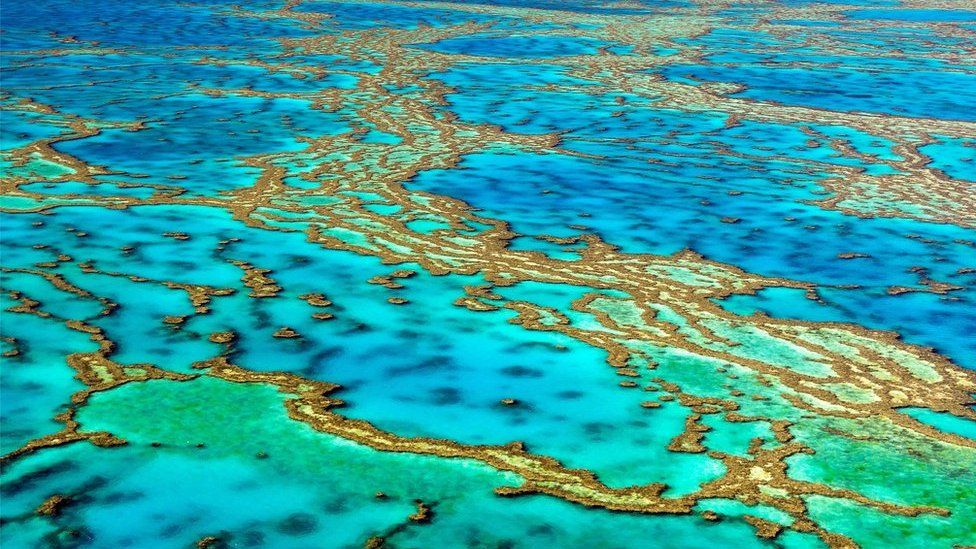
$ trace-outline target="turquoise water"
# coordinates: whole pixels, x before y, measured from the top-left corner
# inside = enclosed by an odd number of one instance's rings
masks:
[[[728,6],[696,1],[446,2],[261,1],[135,4],[46,0],[38,4],[2,4],[0,125],[2,314],[0,538],[9,547],[412,547],[859,546],[952,547],[976,544],[973,494],[976,414],[976,225],[972,59],[972,11],[930,2],[785,2]]]

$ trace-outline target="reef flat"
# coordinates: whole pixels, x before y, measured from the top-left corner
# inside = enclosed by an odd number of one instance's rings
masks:
[[[976,545],[976,47],[976,2],[943,0],[781,1],[644,0],[640,1],[153,1],[46,0],[3,3],[0,179],[2,321],[0,537],[5,547],[964,547]]]

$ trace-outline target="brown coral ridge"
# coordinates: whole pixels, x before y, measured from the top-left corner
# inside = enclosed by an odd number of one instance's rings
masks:
[[[334,304],[331,300],[327,299],[325,295],[320,293],[309,293],[298,296],[299,298],[305,301],[310,305],[314,307],[328,307]]]
[[[671,108],[687,112],[728,112],[730,121],[750,120],[800,126],[809,131],[810,122],[846,126],[893,141],[901,160],[871,159],[895,167],[895,176],[869,176],[863,169],[825,166],[837,175],[823,183],[835,196],[820,202],[821,206],[860,216],[894,216],[960,223],[974,227],[976,206],[965,184],[935,169],[919,147],[932,142],[932,135],[964,137],[976,134],[976,124],[964,121],[906,117],[790,106],[733,96],[742,86],[734,83],[714,83],[697,86],[666,80],[645,70],[653,66],[702,60],[702,52],[677,40],[707,34],[719,21],[721,3],[677,9],[682,15],[655,14],[651,25],[647,16],[618,13],[604,15],[499,6],[438,3],[442,8],[504,17],[515,15],[534,21],[551,23],[590,22],[594,28],[586,31],[563,29],[548,31],[557,35],[593,33],[605,41],[632,46],[632,55],[620,56],[601,50],[600,54],[522,61],[526,63],[565,63],[570,75],[593,84],[591,91],[615,95],[620,104],[621,92],[656,101],[655,108]],[[358,116],[383,131],[404,137],[407,146],[416,144],[410,123],[382,107],[395,106],[408,115],[444,102],[447,87],[418,77],[465,62],[502,63],[501,59],[411,49],[410,45],[476,33],[493,32],[490,24],[467,24],[421,29],[367,29],[343,33],[279,39],[285,51],[267,60],[201,58],[198,63],[219,65],[238,64],[259,67],[270,72],[284,72],[303,78],[323,76],[323,69],[290,61],[290,55],[317,52],[371,58],[385,65],[381,76],[355,73],[359,81],[356,95],[328,88],[310,96],[291,92],[258,92],[254,90],[203,89],[210,95],[242,94],[269,97],[298,97],[312,101],[312,108],[331,110],[348,103]],[[110,123],[72,117],[47,106],[22,99],[2,106],[7,109],[46,113],[55,122],[70,129],[70,133],[34,143],[11,154],[16,163],[25,164],[32,153],[74,169],[71,179],[97,185],[94,175],[105,175],[102,169],[55,151],[50,145],[63,140],[88,138]],[[792,27],[783,22],[792,18],[823,17],[852,26],[892,26],[884,21],[861,22],[844,17],[843,11],[817,4],[807,7],[769,6],[772,11],[757,24],[776,35],[788,36]],[[474,131],[482,145],[493,142],[528,143],[526,136],[512,136],[489,126],[462,125],[448,112],[442,112],[441,123],[462,130],[450,133],[453,139]],[[159,188],[150,202],[224,205],[254,193],[248,191],[231,193],[224,199],[181,197],[182,189],[168,185],[148,184]],[[313,27],[328,19],[328,14],[293,9],[304,2],[297,0],[284,8],[259,14],[236,8],[231,12],[244,17],[290,18]],[[849,206],[846,201],[880,196],[921,206],[921,215],[899,208],[882,208],[875,212]],[[850,48],[841,39],[803,29],[811,45],[835,52]],[[957,26],[899,22],[900,25],[971,37],[972,33]],[[27,180],[8,179],[3,193],[43,201],[43,195],[19,189]],[[409,98],[384,90],[383,83],[421,86],[420,98]],[[269,180],[276,178],[285,171],[260,157],[245,159],[245,164],[264,169]],[[127,196],[105,198],[103,206],[124,208],[142,202]],[[822,137],[841,154],[865,156],[842,141]],[[538,139],[532,147],[539,151],[554,147],[559,140],[551,139],[548,145]],[[676,50],[666,58],[654,53],[654,45]],[[281,192],[282,185],[262,185],[262,194]],[[65,195],[72,200],[90,204],[98,202],[83,195]],[[878,49],[877,55],[904,56],[901,51]],[[301,177],[312,181],[323,172],[317,168]],[[311,140],[308,152],[321,151],[321,144]],[[136,132],[144,127],[138,121],[127,128]],[[361,126],[344,138],[355,140]],[[43,204],[37,210],[49,209],[56,204]],[[721,24],[735,26],[736,22],[724,19]],[[847,184],[852,177],[858,184]]]
[[[145,128],[144,122],[113,122],[86,118],[62,112],[54,107],[26,98],[20,98],[15,101],[6,101],[0,105],[0,110],[27,112],[40,115],[43,122],[64,129],[58,136],[40,139],[22,147],[5,150],[3,154],[13,168],[23,168],[35,160],[47,161],[65,168],[65,173],[59,176],[43,178],[45,182],[54,183],[73,181],[95,186],[105,182],[97,180],[96,176],[119,175],[101,166],[92,165],[74,156],[57,150],[54,145],[60,142],[87,138],[99,135],[103,129],[111,128],[138,131]],[[0,180],[0,194],[13,197],[37,198],[43,195],[22,190],[20,186],[37,181],[33,178],[10,174],[6,169]],[[108,208],[123,208],[139,203],[138,199],[123,195],[103,197],[94,203],[87,194],[64,194],[64,198],[78,205],[90,205],[95,203]],[[119,182],[115,186],[122,188],[146,187],[154,189],[154,198],[175,197],[183,191],[175,187],[156,183],[138,184]],[[44,212],[54,206],[42,204],[35,207],[16,211]]]
[[[307,381],[288,374],[254,374],[234,367],[222,356],[200,367],[210,366],[217,377],[237,381],[271,383],[288,392],[299,393],[301,398],[288,401],[289,416],[310,424],[323,431],[355,440],[380,450],[478,459],[498,468],[518,473],[527,479],[519,488],[500,488],[499,493],[508,495],[536,492],[545,493],[588,505],[639,512],[689,512],[699,494],[681,499],[662,499],[663,484],[622,490],[610,490],[587,471],[566,471],[555,460],[528,455],[519,443],[501,447],[475,447],[459,445],[449,441],[422,439],[406,439],[378,431],[367,423],[343,418],[327,410],[341,402],[325,396],[336,389],[334,385]],[[711,457],[724,460],[730,472],[725,478],[703,487],[701,493],[716,497],[743,497],[781,507],[788,504],[797,519],[797,528],[817,529],[802,518],[804,508],[800,499],[771,498],[756,487],[760,482],[793,493],[813,493],[846,498],[890,511],[911,513],[935,510],[924,508],[901,508],[865,499],[852,492],[834,490],[814,484],[796,482],[786,476],[785,457],[810,450],[801,445],[795,443],[780,448],[779,459],[771,459],[766,467],[754,465],[765,455],[776,455],[756,445],[750,450],[754,457],[747,459],[713,453]],[[677,386],[657,377],[654,381],[698,414],[725,412],[734,413],[738,408],[733,401],[687,395]],[[112,365],[103,363],[98,352],[75,357],[76,367],[91,377],[85,378],[89,385],[101,389],[113,387],[114,376],[97,375],[112,370]],[[542,324],[538,310],[528,303],[505,304],[519,312],[516,322],[530,329],[575,330],[569,323]],[[595,308],[596,294],[590,294],[573,304],[577,310],[598,312],[597,317],[610,322],[619,333],[636,328],[615,321],[611,316]],[[788,424],[781,422],[774,430],[780,443],[790,443]],[[691,446],[700,445],[696,420],[688,423]],[[611,355],[611,363],[625,364],[628,354],[624,348]],[[484,288],[471,288],[471,294],[488,298],[501,297]],[[77,322],[73,327],[101,337],[100,330]],[[750,493],[739,479],[732,483],[734,490],[729,488],[729,479],[748,478],[754,488]],[[230,354],[233,338],[219,333],[214,339],[227,345]],[[567,331],[571,335],[587,341],[589,337],[586,331]],[[642,317],[645,322],[655,322],[655,316],[646,314]],[[607,347],[607,341],[596,339],[591,343]],[[750,473],[744,477],[741,472],[747,469]]]
[[[903,344],[895,335],[842,324],[783,321],[760,314],[742,318],[722,310],[710,300],[775,285],[811,289],[807,284],[755,276],[686,251],[669,257],[623,254],[594,235],[585,235],[579,261],[554,261],[542,254],[507,249],[513,234],[503,222],[482,217],[462,201],[406,189],[402,183],[424,170],[456,167],[463,155],[495,146],[538,153],[559,152],[559,135],[510,134],[494,126],[464,124],[442,109],[449,89],[436,81],[418,77],[473,58],[412,50],[407,45],[483,31],[486,27],[468,24],[431,30],[372,29],[334,36],[287,39],[282,43],[295,51],[365,55],[386,62],[381,75],[362,75],[355,94],[329,89],[310,99],[313,108],[334,109],[346,104],[365,122],[403,139],[398,145],[362,144],[359,128],[346,134],[309,140],[300,155],[316,166],[297,177],[320,185],[308,193],[290,188],[282,182],[288,171],[277,162],[294,158],[290,153],[260,155],[242,160],[263,172],[254,186],[215,197],[183,197],[180,187],[160,187],[149,200],[84,197],[93,205],[113,208],[147,204],[192,204],[226,209],[247,225],[273,230],[274,210],[307,216],[307,238],[324,246],[379,257],[387,264],[414,263],[434,274],[483,274],[489,290],[467,292],[457,304],[479,312],[505,307],[519,313],[515,321],[529,329],[557,331],[608,351],[608,365],[645,376],[652,367],[654,350],[670,349],[704,358],[710,363],[750,372],[765,389],[751,400],[781,399],[801,413],[826,418],[882,418],[923,438],[972,447],[973,442],[923,425],[898,410],[913,405],[973,418],[974,376],[931,351]],[[890,164],[899,171],[924,177],[879,180],[834,166],[830,170],[906,200],[920,201],[930,194],[949,205],[940,209],[953,215],[972,206],[939,189],[951,189],[916,152],[928,133],[960,137],[976,133],[971,123],[835,112],[764,103],[732,96],[738,85],[688,86],[633,71],[649,58],[615,59],[604,56],[574,58],[569,73],[611,90],[659,100],[658,106],[692,112],[727,111],[731,126],[742,120],[804,125],[814,120],[847,126],[890,139],[904,148],[906,161]],[[588,505],[639,512],[686,512],[697,495],[678,500],[662,498],[658,485],[611,491],[590,473],[563,469],[556,461],[527,454],[522,446],[476,447],[435,440],[401,438],[331,412],[325,386],[300,386],[293,380],[278,386],[297,397],[288,401],[289,415],[323,430],[383,450],[476,459],[526,478],[522,487],[499,489],[503,493],[546,493]],[[896,507],[786,477],[785,457],[812,451],[791,439],[788,420],[770,416],[779,446],[769,449],[753,444],[748,458],[709,453],[725,463],[730,473],[698,491],[718,497],[740,497],[788,509],[797,531],[814,531],[834,546],[851,542],[818,529],[806,516],[803,494],[830,495],[904,514],[938,511],[930,508]],[[525,302],[498,302],[489,289],[524,281],[594,287],[595,292],[572,304],[574,310],[592,315],[608,332],[581,330],[560,312]],[[37,104],[23,103],[16,107],[44,111],[71,131],[14,153],[14,160],[24,166],[34,155],[74,170],[71,179],[93,185],[106,170],[56,152],[54,142],[94,135],[96,121],[76,121]],[[752,330],[799,350],[824,372],[800,371],[796,365],[748,356],[731,328]],[[645,31],[647,20],[639,18],[604,27],[620,43],[664,44],[673,37],[708,31],[682,21]],[[270,297],[280,290],[265,270],[240,262],[253,297]],[[396,217],[376,214],[348,192],[372,192],[406,213]],[[440,218],[451,228],[424,234],[409,230],[407,221]],[[683,449],[700,450],[699,422],[691,421],[677,444]],[[716,413],[705,404],[721,407],[727,419],[752,420],[721,403],[684,404],[699,414]],[[271,98],[299,96],[249,90],[201,90],[212,95],[260,95]],[[23,191],[17,178],[4,180],[4,193],[44,201],[44,196]],[[307,206],[299,202],[305,194],[342,197],[337,205]],[[605,289],[627,294],[615,306],[634,309],[632,316],[608,310]],[[535,21],[556,21],[569,16],[557,10],[520,11]],[[80,361],[80,366],[98,384],[100,372],[111,370],[97,359]],[[288,63],[286,54],[263,67],[271,71],[314,71]],[[723,401],[746,406],[745,393],[735,386]],[[417,85],[417,94],[394,94],[384,84]],[[208,363],[215,372],[234,373],[225,356]],[[478,5],[456,7],[499,14],[514,8]],[[791,495],[775,499],[757,488],[767,484]],[[235,372],[244,381],[278,384],[282,378],[251,378]],[[903,191],[910,178],[924,186],[924,192]],[[343,239],[337,230],[361,236],[361,240]],[[277,11],[275,17],[292,17],[290,8]],[[634,357],[647,360],[647,366],[633,367]],[[25,304],[24,313],[38,312],[38,305]],[[822,204],[845,209],[842,199]],[[758,524],[759,534],[772,534],[770,527]],[[35,211],[57,207],[43,202]],[[669,389],[680,401],[685,393]],[[719,9],[699,6],[704,14]],[[863,396],[851,400],[852,388]],[[337,152],[349,160],[332,160]]]
[[[0,462],[5,465],[16,459],[40,449],[86,440],[97,446],[104,447],[124,445],[126,441],[110,433],[100,431],[96,432],[82,431],[79,422],[74,419],[74,414],[77,409],[87,403],[88,397],[97,392],[106,391],[130,382],[164,379],[179,381],[187,381],[197,376],[169,372],[148,364],[125,366],[112,361],[109,357],[114,346],[111,342],[104,338],[100,329],[74,321],[67,321],[70,328],[91,333],[91,339],[99,343],[100,348],[97,352],[72,354],[67,357],[68,365],[76,371],[76,377],[88,387],[73,394],[68,409],[54,418],[58,422],[64,424],[64,428],[59,432],[32,440],[21,447],[1,457]]]
[[[336,388],[332,385],[305,381],[287,374],[261,375],[236,370],[222,357],[209,364],[217,375],[226,379],[275,384],[287,392],[301,393],[301,398],[288,402],[289,416],[309,423],[323,431],[355,440],[383,451],[401,451],[442,456],[478,459],[496,467],[523,475],[528,480],[520,488],[501,488],[498,493],[510,495],[537,492],[548,494],[585,504],[613,509],[640,512],[689,512],[695,501],[693,497],[674,500],[662,498],[663,485],[611,491],[590,473],[583,471],[566,471],[554,460],[528,455],[518,443],[503,447],[474,447],[459,445],[452,442],[421,439],[404,439],[377,430],[367,423],[346,419],[328,412],[328,408],[340,403],[325,396]],[[808,449],[795,444],[771,466],[757,468],[751,463],[759,458],[735,462],[738,458],[716,454],[712,456],[728,463],[730,472],[750,468],[749,478],[754,486],[760,481],[768,483],[781,479],[780,484],[801,492],[834,495],[896,511],[904,510],[861,498],[852,492],[832,491],[819,485],[790,484],[781,459]],[[657,378],[658,385],[670,392],[678,395],[683,404],[702,414],[736,410],[734,403],[683,394],[679,387]],[[114,377],[105,378],[98,373],[112,370],[111,364],[106,364],[97,356],[84,355],[75,359],[77,367],[88,375],[86,383],[102,389],[114,386]],[[518,322],[531,329],[572,329],[568,323],[542,324],[537,309],[527,302],[511,305],[519,313]],[[741,482],[736,482],[734,491],[722,482],[703,487],[702,493],[739,497],[746,492]],[[788,503],[801,518],[804,509],[798,501],[767,497],[757,488],[753,493],[754,500],[781,506]],[[590,295],[573,305],[580,310],[593,310],[595,296]],[[783,425],[777,433],[780,442],[789,442],[787,426]],[[623,364],[629,354],[622,348],[612,359]],[[471,289],[474,296],[499,297],[484,289]],[[79,328],[101,337],[97,329],[81,324],[74,324]],[[219,335],[213,339],[230,345],[234,338]],[[817,529],[798,517],[797,528]],[[618,330],[634,329],[618,323],[603,312]],[[585,332],[566,332],[586,340]],[[922,512],[930,509],[912,507],[910,512]],[[762,454],[768,451],[755,447],[751,451]],[[654,320],[654,315],[644,315],[645,322]],[[608,344],[602,340],[594,340],[595,345]],[[325,400],[315,398],[315,391]]]
[[[370,536],[364,543],[365,549],[377,549],[386,546],[390,539],[408,528],[412,526],[429,524],[433,520],[434,514],[432,506],[419,499],[413,501],[416,507],[415,512],[407,516],[405,520],[392,526],[380,533]],[[386,495],[381,492],[377,494],[377,499],[387,499]]]
[[[324,235],[315,225],[310,224],[308,232],[310,238],[333,248],[348,249],[361,253],[379,255],[389,262],[417,261],[436,275],[451,272],[464,273],[483,272],[489,280],[501,285],[508,285],[520,280],[535,280],[559,283],[584,283],[599,287],[617,288],[626,287],[635,288],[646,280],[646,275],[635,277],[642,262],[659,264],[644,267],[644,271],[659,269],[682,268],[692,271],[701,271],[702,258],[696,258],[690,253],[672,259],[631,257],[614,254],[611,248],[594,237],[588,239],[583,259],[572,263],[570,272],[564,267],[553,269],[554,263],[540,254],[511,252],[502,248],[510,235],[502,224],[488,222],[494,227],[475,240],[486,253],[478,257],[471,257],[470,251],[437,236],[422,238],[406,230],[395,221],[362,210],[357,212],[360,216],[390,229],[382,233],[383,238],[396,244],[401,252],[393,254],[389,247],[369,249],[352,245]],[[794,285],[787,281],[750,279],[743,273],[721,266],[730,276],[722,276],[725,280],[716,282],[719,289],[695,288],[692,297],[701,304],[705,295],[720,296],[735,293],[747,293],[768,285]],[[453,220],[489,221],[481,218],[472,217],[462,203],[427,194],[425,198],[439,215],[449,214]],[[388,180],[386,193],[388,200],[403,205],[415,202],[392,180]],[[499,272],[497,265],[523,266],[513,272]],[[277,286],[263,278],[258,280],[258,287],[266,288],[269,283],[276,290]],[[442,257],[464,258],[459,264],[446,263]],[[694,264],[687,267],[667,264],[682,261]],[[726,280],[737,279],[731,288],[724,288]],[[255,295],[273,295],[273,291],[260,291]],[[614,281],[605,285],[594,282],[608,279]],[[606,341],[607,346],[620,348],[619,344]],[[673,282],[663,278],[662,282],[674,287]],[[349,228],[356,226],[350,219]],[[372,190],[384,191],[371,185]],[[606,268],[614,264],[622,267]],[[438,250],[436,256],[430,250]]]
[[[56,494],[49,497],[36,508],[35,513],[41,516],[58,516],[61,512],[63,508],[72,503],[72,498],[69,496],[60,494]]]
[[[408,520],[418,523],[429,523],[433,518],[434,513],[430,506],[420,500],[416,500],[416,511],[412,514],[408,516]]]
[[[285,326],[280,328],[273,333],[273,337],[287,339],[298,338],[302,335],[290,327]]]
[[[530,329],[562,332],[571,337],[608,350],[608,364],[622,370],[635,351],[620,342],[631,341],[651,342],[661,348],[682,349],[715,362],[743,366],[757,373],[767,381],[775,380],[782,388],[783,396],[798,408],[827,416],[848,418],[882,416],[897,424],[927,436],[962,446],[976,447],[973,440],[936,430],[900,412],[901,408],[916,406],[976,419],[973,409],[976,374],[958,367],[931,350],[908,346],[899,341],[897,334],[867,330],[853,325],[778,320],[762,315],[750,316],[749,325],[815,354],[818,362],[829,367],[828,377],[802,373],[781,365],[772,364],[736,354],[737,345],[717,334],[705,322],[725,317],[728,322],[744,325],[743,320],[720,310],[718,306],[690,295],[685,299],[695,307],[684,309],[696,314],[684,319],[698,331],[693,333],[658,319],[651,308],[641,308],[641,326],[622,323],[594,305],[595,300],[607,298],[594,292],[573,303],[573,310],[590,313],[611,333],[578,329],[565,320],[544,325],[534,305],[524,301],[504,305],[521,313],[510,321]],[[852,402],[830,385],[834,380],[859,388],[872,395],[864,402]],[[839,354],[834,348],[841,345],[852,354]],[[646,303],[654,303],[659,297],[645,294]],[[631,293],[639,303],[642,294],[630,289]],[[671,284],[668,289],[677,294],[677,285]]]
[[[247,262],[238,260],[229,260],[229,262],[245,272],[241,279],[245,286],[252,290],[248,295],[253,298],[267,298],[276,297],[282,288],[278,286],[274,279],[269,276],[270,270],[257,267]]]
[[[86,404],[91,395],[97,392],[106,391],[130,382],[165,379],[179,381],[187,381],[198,376],[170,372],[149,364],[122,365],[110,359],[115,349],[115,344],[107,338],[101,328],[79,320],[65,319],[46,311],[31,310],[22,312],[63,321],[68,328],[88,335],[99,346],[96,351],[69,354],[66,358],[67,365],[75,371],[75,377],[87,387],[73,394],[67,409],[54,417],[55,422],[65,424],[61,431],[31,440],[19,448],[0,457],[0,464],[6,465],[17,459],[40,449],[64,445],[85,440],[97,446],[106,447],[125,445],[126,441],[110,433],[101,431],[93,432],[83,430],[74,416],[77,409]],[[77,288],[65,282],[65,288]],[[89,293],[83,296],[93,298]],[[115,309],[109,306],[109,312]]]
[[[801,532],[815,533],[832,546],[850,546],[854,543],[845,537],[824,530],[808,515],[804,496],[817,495],[845,499],[889,513],[910,516],[926,513],[946,516],[947,510],[925,506],[904,506],[873,500],[851,490],[832,488],[822,484],[791,479],[787,474],[786,458],[801,453],[813,453],[807,446],[791,441],[787,422],[774,425],[774,432],[782,444],[774,448],[763,448],[761,438],[753,441],[747,458],[712,451],[709,456],[722,461],[728,470],[724,477],[704,484],[695,494],[669,499],[662,495],[668,486],[660,483],[624,488],[609,488],[590,471],[566,468],[555,459],[529,453],[520,441],[501,446],[467,445],[448,440],[419,437],[403,437],[379,430],[367,421],[346,418],[332,411],[344,402],[331,396],[340,387],[331,383],[308,380],[287,372],[252,372],[222,359],[198,366],[209,368],[207,374],[230,382],[269,384],[294,397],[284,401],[289,417],[307,424],[319,431],[357,442],[377,450],[477,460],[501,471],[516,473],[524,479],[522,485],[497,487],[495,493],[505,496],[539,493],[553,496],[584,505],[612,510],[642,513],[689,514],[700,499],[717,498],[736,499],[750,505],[764,504],[776,507],[790,514],[795,520],[788,528]],[[759,534],[769,533],[770,527],[758,524]],[[708,404],[699,400],[697,405]]]

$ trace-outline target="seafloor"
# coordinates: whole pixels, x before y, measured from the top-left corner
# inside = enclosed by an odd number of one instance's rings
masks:
[[[36,547],[787,547],[960,547],[976,545],[976,7],[972,0],[730,1],[712,0],[362,1],[8,0],[2,3],[2,504],[0,530],[4,549]]]

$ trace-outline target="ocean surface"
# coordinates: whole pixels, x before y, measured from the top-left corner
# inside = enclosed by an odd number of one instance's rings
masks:
[[[976,5],[970,0],[770,0],[228,1],[9,0],[0,4],[0,310],[0,502],[0,538],[5,548],[613,547],[950,548],[976,545]]]

